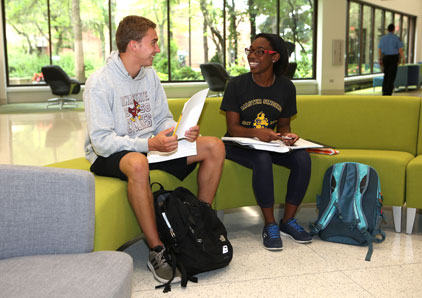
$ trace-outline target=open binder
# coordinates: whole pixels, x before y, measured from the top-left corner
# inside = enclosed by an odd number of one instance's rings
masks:
[[[314,148],[323,148],[324,146],[320,144],[313,142],[300,138],[296,141],[294,145],[290,146],[284,144],[284,142],[280,140],[276,140],[268,142],[264,142],[254,138],[240,137],[222,137],[223,142],[232,143],[244,147],[252,149],[269,151],[281,153],[285,153],[292,150]]]

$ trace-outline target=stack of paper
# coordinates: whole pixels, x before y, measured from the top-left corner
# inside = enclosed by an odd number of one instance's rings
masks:
[[[185,104],[174,132],[178,137],[178,149],[172,152],[168,152],[150,151],[147,155],[149,163],[160,162],[164,161],[183,157],[188,156],[197,155],[196,146],[196,142],[190,142],[186,140],[184,135],[186,130],[196,125],[200,117],[205,101],[209,89],[205,89],[194,94]]]
[[[292,150],[312,148],[321,148],[324,146],[319,144],[311,142],[301,138],[296,141],[294,145],[288,147],[282,140],[277,140],[269,142],[265,142],[258,140],[254,138],[238,137],[224,137],[221,139],[225,142],[230,142],[235,143],[241,146],[247,147],[252,149],[269,151],[281,153],[285,153]]]

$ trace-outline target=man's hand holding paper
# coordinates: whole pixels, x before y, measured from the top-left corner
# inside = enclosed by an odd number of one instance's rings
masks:
[[[172,127],[161,132],[156,136],[150,139],[148,143],[149,147],[148,160],[150,163],[163,161],[197,154],[196,147],[196,141],[199,135],[199,127],[197,124],[204,105],[208,89],[205,89],[193,95],[185,104],[176,127]]]
[[[198,138],[200,129],[198,125],[196,125],[192,127],[185,131],[184,135],[187,140],[191,142],[194,142]]]
[[[174,130],[174,126],[158,133],[159,134],[154,137],[149,139],[148,142],[148,147],[149,151],[170,152],[177,150],[178,146],[178,141],[176,136],[172,134]]]

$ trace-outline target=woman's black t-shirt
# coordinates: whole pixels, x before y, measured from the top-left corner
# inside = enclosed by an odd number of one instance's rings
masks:
[[[294,84],[286,78],[281,76],[277,76],[272,86],[266,87],[258,86],[253,80],[250,72],[231,79],[225,91],[220,109],[224,111],[231,111],[239,113],[240,117],[240,124],[245,127],[250,128],[269,128],[274,129],[280,117],[281,118],[289,118],[297,113],[296,100],[296,90]]]

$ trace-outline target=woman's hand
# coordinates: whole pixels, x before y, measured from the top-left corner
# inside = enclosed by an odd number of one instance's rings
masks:
[[[276,133],[274,130],[267,128],[258,128],[260,129],[256,129],[256,136],[260,141],[269,142],[273,140],[279,140],[280,138],[280,134]]]
[[[299,138],[299,136],[293,133],[283,133],[285,134],[281,135],[281,138],[285,145],[290,146],[294,144]]]

